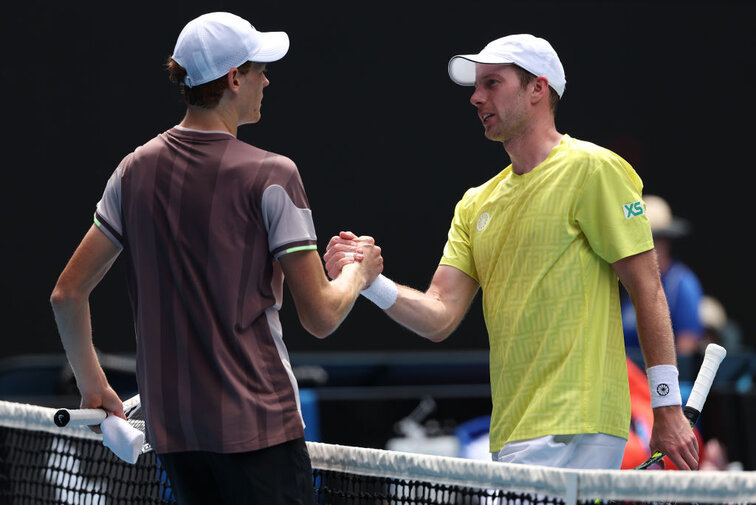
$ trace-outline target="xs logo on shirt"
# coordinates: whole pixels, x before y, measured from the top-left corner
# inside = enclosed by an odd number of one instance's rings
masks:
[[[628,219],[642,215],[646,212],[641,201],[637,201],[632,203],[624,204],[623,207],[625,218]]]

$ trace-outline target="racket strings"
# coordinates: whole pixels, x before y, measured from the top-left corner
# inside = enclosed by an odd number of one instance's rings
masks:
[[[141,407],[141,403],[137,403],[125,409],[125,413],[128,423],[135,428],[146,434],[146,423],[144,417],[144,412]],[[145,442],[141,450],[142,454],[152,451],[151,445],[147,442]]]

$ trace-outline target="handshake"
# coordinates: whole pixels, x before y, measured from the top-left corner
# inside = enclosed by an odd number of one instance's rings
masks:
[[[368,288],[383,270],[383,260],[380,247],[376,246],[374,238],[369,236],[357,236],[351,232],[342,232],[331,238],[327,246],[323,259],[329,277],[335,280],[346,266],[352,264],[362,266],[367,274],[367,282],[363,288]]]
[[[331,238],[323,258],[325,262],[327,272],[330,278],[335,279],[347,268],[363,268],[366,281],[360,294],[366,297],[382,309],[387,309],[394,304],[398,296],[398,288],[394,283],[382,275],[380,275],[383,269],[383,260],[380,247],[376,246],[373,238],[369,236],[357,236],[351,232],[340,232],[340,234]]]

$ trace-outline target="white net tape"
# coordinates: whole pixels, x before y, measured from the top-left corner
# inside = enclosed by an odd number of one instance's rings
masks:
[[[590,470],[568,470],[526,465],[519,465],[437,456],[421,455],[392,451],[308,442],[308,447],[314,468],[375,477],[432,482],[442,484],[484,489],[501,489],[514,492],[531,493],[562,498],[568,504],[581,500],[627,500],[651,502],[664,501],[714,503],[756,503],[756,472],[702,472],[631,470],[602,471]],[[54,409],[30,405],[0,401],[0,426],[99,440],[101,436],[84,427],[59,428],[52,423]]]
[[[568,470],[527,465],[520,465],[405,453],[375,449],[351,447],[309,442],[308,447],[314,468],[380,477],[436,482],[445,484],[488,489],[500,489],[551,496],[575,500],[603,499],[645,501],[658,501],[662,500],[710,503],[756,503],[756,472],[698,472],[635,470]]]

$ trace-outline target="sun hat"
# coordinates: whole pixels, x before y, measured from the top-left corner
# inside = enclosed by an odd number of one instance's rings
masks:
[[[703,326],[717,331],[723,330],[727,323],[728,318],[725,310],[721,302],[717,299],[709,295],[704,295],[701,299],[699,305],[699,317]]]
[[[249,61],[265,63],[280,60],[289,50],[289,38],[285,32],[259,32],[246,20],[236,15],[226,12],[213,12],[199,16],[188,23],[179,34],[172,56],[173,60],[186,70],[185,85],[192,87],[212,81],[228,73],[231,68],[237,67]]]
[[[674,216],[669,205],[664,198],[654,195],[645,195],[643,199],[646,205],[646,214],[650,223],[653,236],[655,237],[678,238],[688,234],[690,227],[689,223],[685,220]]]
[[[533,74],[546,77],[550,85],[561,98],[565,90],[566,80],[563,67],[556,52],[547,40],[528,34],[517,34],[507,36],[494,40],[487,45],[477,54],[462,54],[453,56],[449,62],[448,69],[450,77],[455,83],[466,86],[472,86],[475,82],[475,63],[494,64],[515,64]]]

